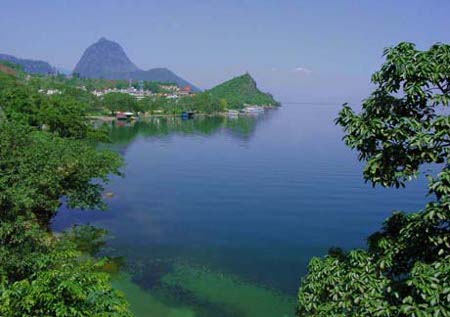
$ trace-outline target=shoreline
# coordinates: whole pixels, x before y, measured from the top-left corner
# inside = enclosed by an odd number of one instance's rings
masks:
[[[179,117],[182,115],[180,114],[155,113],[157,114],[145,114],[137,116],[136,115],[136,119],[147,119],[155,117],[166,117],[168,118]],[[112,122],[117,120],[117,118],[112,116],[102,115],[92,115],[87,117],[90,120],[96,120],[106,122]],[[195,116],[206,117],[229,116],[229,111],[225,112],[203,113],[195,113]],[[280,108],[280,106],[263,106],[264,110],[272,110]],[[239,113],[240,116],[248,116],[252,114],[246,113]],[[228,109],[231,110],[238,111],[240,110],[234,109]]]

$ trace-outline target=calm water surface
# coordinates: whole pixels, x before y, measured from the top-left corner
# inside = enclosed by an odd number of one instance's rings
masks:
[[[420,180],[410,184],[406,190],[373,188],[362,180],[362,167],[354,154],[341,141],[342,131],[332,123],[340,107],[312,105],[285,105],[281,108],[258,117],[232,118],[201,118],[185,121],[175,118],[158,118],[128,126],[110,128],[114,147],[126,160],[125,178],[114,178],[108,189],[116,194],[109,200],[110,210],[106,212],[61,211],[53,224],[56,230],[67,228],[76,223],[88,223],[108,229],[112,235],[105,253],[112,256],[124,256],[127,264],[125,272],[116,278],[115,285],[126,293],[137,316],[213,316],[292,316],[294,311],[296,293],[301,276],[305,274],[310,257],[324,255],[331,246],[340,246],[346,249],[364,246],[365,240],[393,210],[416,211],[424,205],[426,191],[425,182]]]

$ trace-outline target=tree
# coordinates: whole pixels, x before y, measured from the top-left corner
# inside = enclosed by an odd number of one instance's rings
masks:
[[[0,231],[0,294],[2,287],[9,283],[13,283],[29,276],[35,272],[39,265],[38,257],[50,251],[49,244],[48,235],[44,234],[42,230],[37,224],[37,222],[22,216],[18,216],[14,218],[5,217],[5,214],[1,214]]]
[[[36,127],[41,126],[38,118],[40,109],[48,102],[47,98],[40,94],[34,89],[21,85],[16,80],[13,82],[8,82],[2,81],[2,86],[0,90],[0,104],[3,112],[7,120],[29,125]]]
[[[316,257],[310,262],[308,275],[303,279],[299,292],[298,316],[450,316],[450,147],[450,117],[444,113],[450,99],[450,45],[437,44],[426,51],[419,51],[412,43],[402,43],[385,51],[386,61],[378,72],[373,75],[372,80],[377,89],[364,101],[361,114],[357,114],[347,106],[342,109],[336,122],[343,127],[345,134],[344,140],[349,147],[358,151],[360,160],[366,162],[364,173],[365,180],[388,187],[405,186],[405,182],[420,175],[423,164],[437,164],[443,169],[435,176],[429,175],[429,194],[435,198],[421,211],[409,214],[397,212],[387,219],[382,229],[369,237],[367,250],[356,250],[348,253],[334,252],[322,259]]]
[[[37,92],[35,87],[30,87],[14,82],[10,83],[0,90],[0,101],[2,112],[8,121],[30,126],[56,133],[62,137],[81,139],[95,139],[104,140],[105,135],[93,128],[87,117],[90,107],[94,107],[98,101],[92,98],[97,98],[83,90],[65,87],[64,91],[58,94],[48,96]],[[87,98],[86,94],[91,95],[91,98]]]
[[[143,85],[144,90],[149,90],[153,92],[154,93],[171,93],[171,91],[165,87],[168,86],[177,86],[176,83],[167,83],[151,81],[145,81],[144,80]]]
[[[152,113],[156,110],[157,110],[161,103],[159,101],[160,98],[152,97],[145,97],[138,101],[139,107],[140,108],[142,112],[151,113]]]
[[[217,112],[218,111],[222,110],[222,106],[225,105],[219,99],[215,97],[208,91],[200,93],[199,93],[193,97],[190,98],[193,105],[194,109],[200,112],[209,113]]]
[[[119,89],[125,89],[129,87],[129,83],[127,81],[123,80],[117,80],[115,83],[114,88]]]
[[[88,112],[97,111],[97,112],[101,110],[102,108],[101,102],[100,102],[99,98],[87,90],[83,90],[77,87],[74,88],[66,86],[63,92],[63,96],[72,98],[79,103],[85,106],[86,113]]]
[[[116,92],[112,92],[107,94],[103,96],[103,100],[102,101],[105,107],[110,110],[112,114],[119,111],[131,111],[138,112],[139,108],[137,100],[132,96],[128,94],[120,93]]]
[[[220,111],[222,111],[227,110],[229,106],[227,100],[225,99],[220,99],[219,101],[219,105]]]
[[[8,218],[15,217],[25,211],[35,214],[38,221],[43,224],[47,224],[56,213],[64,197],[69,207],[92,208],[100,208],[104,207],[101,195],[103,188],[101,181],[106,182],[110,174],[120,174],[119,169],[123,161],[116,154],[106,150],[98,150],[84,140],[64,139],[52,133],[41,131],[15,123],[2,123],[0,127],[0,187],[0,214],[9,215]]]
[[[101,195],[110,174],[118,174],[122,161],[116,153],[97,149],[95,140],[92,136],[97,134],[86,120],[86,106],[77,99],[77,94],[63,94],[50,97],[38,92],[35,83],[42,83],[32,79],[23,84],[15,76],[4,76],[0,73],[0,266],[0,316],[8,317],[31,316],[105,316],[130,317],[128,305],[122,296],[111,287],[108,274],[100,272],[105,260],[92,258],[88,253],[95,252],[102,243],[99,239],[99,231],[75,229],[69,234],[53,235],[48,224],[63,202],[70,208],[105,208]],[[94,244],[81,243],[90,239]],[[62,85],[64,91],[69,87]]]
[[[103,261],[87,257],[77,250],[76,244],[64,236],[59,239],[46,232],[34,221],[19,217],[12,221],[0,221],[0,316],[9,317],[63,316],[100,316],[131,317],[128,306],[122,295],[113,289],[109,282],[109,276],[101,271]]]

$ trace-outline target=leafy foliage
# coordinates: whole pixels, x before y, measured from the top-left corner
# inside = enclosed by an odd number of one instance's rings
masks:
[[[417,51],[412,43],[401,43],[397,47],[384,51],[387,61],[378,72],[374,74],[372,80],[378,87],[363,104],[363,112],[359,115],[355,114],[349,106],[344,107],[336,122],[341,125],[346,133],[345,141],[348,146],[358,150],[360,160],[368,161],[363,175],[367,180],[387,186],[403,186],[405,181],[417,176],[421,165],[425,163],[443,163],[447,158],[448,153],[450,120],[448,116],[439,114],[438,106],[448,106],[450,99],[450,46],[441,44],[433,46],[429,51]]]
[[[19,216],[11,220],[1,217],[0,230],[0,285],[3,286],[23,279],[35,272],[39,265],[39,257],[49,251],[50,247],[50,243],[49,236],[43,232],[41,228],[35,223],[37,222],[21,216]]]
[[[35,222],[17,218],[14,222],[4,221],[0,223],[0,290],[0,315],[7,317],[63,316],[106,316],[126,317],[131,316],[124,298],[111,288],[108,275],[99,271],[103,263],[84,256],[69,239],[56,239],[39,227]]]
[[[103,188],[100,182],[91,180],[96,179],[106,182],[109,174],[114,173],[118,174],[122,161],[117,155],[105,150],[97,150],[85,141],[64,139],[51,133],[38,131],[12,123],[5,123],[0,125],[0,176],[0,208],[1,212],[13,217],[25,211],[35,214],[38,220],[44,223],[48,222],[55,214],[61,204],[61,200],[64,196],[69,207],[92,208],[104,207],[101,195]]]
[[[385,51],[386,61],[372,79],[377,88],[363,104],[362,112],[358,115],[346,105],[340,113],[337,122],[344,128],[346,144],[359,152],[359,159],[367,163],[364,173],[365,180],[384,186],[404,186],[406,181],[418,176],[422,165],[431,163],[440,164],[442,171],[435,177],[429,176],[429,194],[436,199],[428,203],[422,211],[408,214],[397,212],[387,219],[382,229],[368,238],[368,251],[333,252],[324,258],[314,258],[309,265],[309,273],[302,282],[299,292],[298,316],[450,316],[450,187],[449,148],[450,120],[442,107],[448,106],[450,95],[450,45],[437,44],[427,51],[418,51],[412,43],[402,43]]]

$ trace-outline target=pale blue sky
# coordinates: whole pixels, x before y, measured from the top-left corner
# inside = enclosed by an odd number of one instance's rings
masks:
[[[303,101],[352,102],[367,96],[371,73],[379,67],[383,48],[404,41],[413,41],[423,50],[436,42],[450,42],[450,0],[307,0],[223,0],[107,1],[61,0],[20,1],[0,0],[0,52],[28,58],[43,59],[57,66],[72,69],[87,46],[104,36],[121,44],[131,59],[141,68],[167,67],[201,87],[208,88],[235,75],[248,71],[255,77],[262,88],[271,92],[280,100]]]

